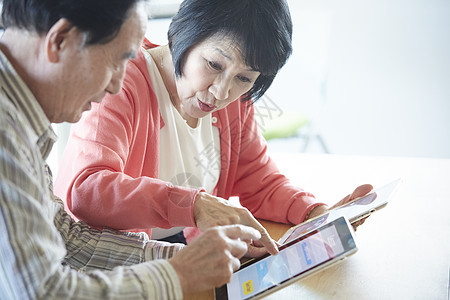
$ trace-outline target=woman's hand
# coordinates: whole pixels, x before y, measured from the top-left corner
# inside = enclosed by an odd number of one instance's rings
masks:
[[[245,255],[244,256],[245,259],[256,258],[261,256],[267,253],[267,251],[265,247],[262,244],[260,240],[254,240],[249,243],[248,244],[248,249]],[[276,241],[275,240],[275,244],[279,247],[282,245]]]
[[[260,232],[261,236],[260,242],[264,247],[264,251],[267,251],[272,254],[278,254],[278,249],[274,240],[270,236],[267,231],[254,217],[246,208],[232,204],[228,201],[222,198],[214,196],[204,192],[200,192],[197,197],[194,203],[194,217],[198,228],[203,231],[211,227],[236,224],[240,224],[252,227]],[[251,247],[249,255],[254,255],[258,256],[263,250]]]
[[[307,218],[307,219],[311,219],[325,213],[329,210],[336,208],[345,204],[355,199],[363,196],[369,193],[373,190],[373,186],[369,184],[363,184],[365,185],[358,186],[353,192],[353,193],[346,196],[341,200],[332,206],[330,207],[323,205],[318,206],[312,209]],[[363,224],[367,218],[367,217],[353,223],[352,224],[353,227],[356,232],[357,227]]]

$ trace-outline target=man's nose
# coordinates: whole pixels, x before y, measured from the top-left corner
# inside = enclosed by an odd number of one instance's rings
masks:
[[[111,94],[117,94],[120,92],[123,82],[125,75],[125,69],[124,67],[119,70],[118,70],[113,74],[107,87],[107,89],[106,91]]]

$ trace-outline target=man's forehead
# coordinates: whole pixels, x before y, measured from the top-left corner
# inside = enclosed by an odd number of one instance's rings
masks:
[[[142,43],[144,35],[146,31],[147,25],[147,14],[142,10],[135,8],[129,15],[125,21],[116,37],[105,46],[114,48],[109,50],[117,51],[120,58],[125,59],[130,59],[136,57],[138,51]]]

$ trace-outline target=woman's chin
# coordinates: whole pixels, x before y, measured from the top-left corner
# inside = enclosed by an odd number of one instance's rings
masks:
[[[187,113],[189,116],[189,117],[197,119],[203,118],[211,114],[213,112],[207,112],[203,111],[200,109],[196,109],[192,111]]]
[[[185,115],[193,119],[200,119],[205,117],[211,114],[215,111],[217,111],[217,109],[215,109],[211,111],[204,111],[199,107],[190,107],[190,109],[186,110],[186,106],[181,106],[181,108]]]

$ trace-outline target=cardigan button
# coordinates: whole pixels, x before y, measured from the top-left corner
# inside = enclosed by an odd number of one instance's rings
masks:
[[[213,124],[217,123],[217,117],[212,117],[212,122]]]

